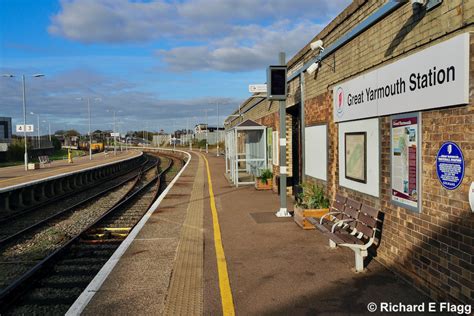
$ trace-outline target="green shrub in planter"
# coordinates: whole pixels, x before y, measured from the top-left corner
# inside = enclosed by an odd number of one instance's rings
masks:
[[[305,182],[300,186],[302,190],[297,196],[297,205],[304,209],[325,209],[329,208],[330,203],[328,198],[325,197],[323,186],[319,186],[315,184],[309,182]]]
[[[267,169],[263,169],[260,176],[257,178],[263,183],[268,184],[268,180],[272,179],[273,178],[273,174],[271,170]]]

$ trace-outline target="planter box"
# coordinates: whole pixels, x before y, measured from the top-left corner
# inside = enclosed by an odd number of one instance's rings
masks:
[[[33,170],[38,169],[40,168],[40,164],[38,163],[28,163],[27,168],[29,170]]]
[[[302,228],[306,230],[307,229],[315,229],[314,225],[311,224],[307,219],[308,217],[319,218],[328,213],[329,209],[303,209],[295,205],[294,210],[294,216],[293,216],[295,223],[299,225]]]
[[[256,179],[255,186],[256,189],[259,190],[272,190],[273,186],[272,184],[272,180],[270,179],[268,180],[266,184],[258,179]]]

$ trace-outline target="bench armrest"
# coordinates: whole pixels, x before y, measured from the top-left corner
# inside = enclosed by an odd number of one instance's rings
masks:
[[[320,220],[320,224],[322,224],[323,220],[326,216],[330,216],[335,215],[343,213],[339,211],[337,212],[329,212],[325,214],[322,216],[321,216]]]
[[[331,229],[331,232],[334,233],[336,227],[341,227],[341,224],[348,223],[355,221],[356,221],[355,219],[351,218],[349,219],[345,219],[336,221],[333,225]]]

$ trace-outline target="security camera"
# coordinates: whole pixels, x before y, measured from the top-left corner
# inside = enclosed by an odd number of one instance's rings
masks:
[[[307,68],[306,70],[308,74],[313,74],[319,67],[319,62],[316,62],[314,63]]]
[[[313,50],[313,51],[317,49],[324,50],[323,43],[323,41],[322,40],[318,40],[316,41],[311,43],[310,46],[311,50]]]

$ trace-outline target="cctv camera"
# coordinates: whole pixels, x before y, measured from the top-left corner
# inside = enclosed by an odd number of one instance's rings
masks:
[[[319,68],[319,64],[320,63],[316,62],[314,63],[308,67],[306,71],[307,71],[308,74],[312,74]]]
[[[324,50],[323,43],[323,41],[321,40],[316,40],[318,41],[313,42],[310,44],[310,48],[313,50],[320,49],[320,50]]]

